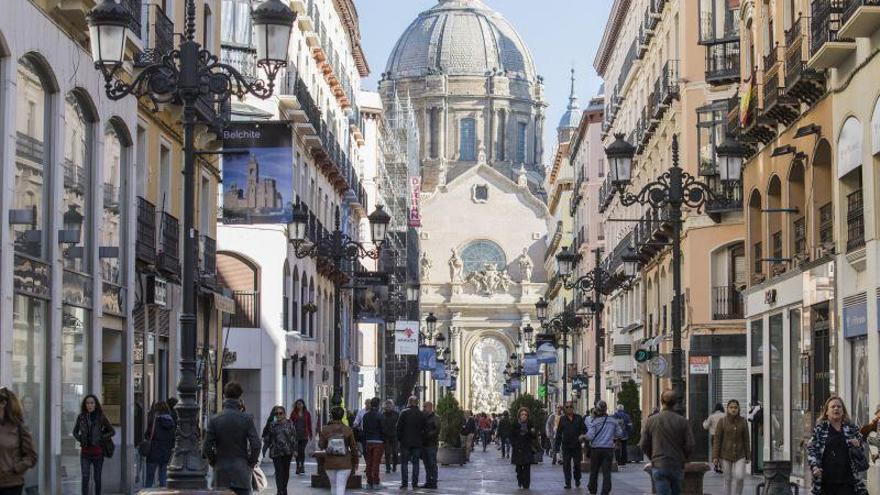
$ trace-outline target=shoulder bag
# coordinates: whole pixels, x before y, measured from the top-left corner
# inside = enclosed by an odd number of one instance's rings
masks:
[[[153,420],[151,428],[151,434],[149,440],[143,440],[139,443],[137,448],[138,452],[141,456],[147,458],[150,454],[152,441],[155,435],[155,431],[156,415]]]

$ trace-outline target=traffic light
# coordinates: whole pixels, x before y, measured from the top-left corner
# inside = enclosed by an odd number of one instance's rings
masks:
[[[643,363],[648,361],[654,357],[654,353],[647,349],[639,349],[635,352],[634,357],[635,361],[639,363]]]

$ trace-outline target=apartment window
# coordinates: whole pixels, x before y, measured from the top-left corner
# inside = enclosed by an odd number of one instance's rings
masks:
[[[738,37],[738,29],[737,16],[740,6],[740,0],[700,0],[700,43],[708,43],[719,40],[726,40]]]
[[[527,138],[527,123],[519,122],[517,129],[517,144],[516,159],[517,163],[526,163]]]
[[[754,243],[753,248],[753,271],[755,274],[759,274],[763,272],[763,255],[762,242],[758,242]]]
[[[819,212],[819,240],[821,244],[829,244],[833,242],[833,207],[831,202],[830,202],[820,207]]]
[[[807,247],[806,236],[806,228],[805,217],[802,217],[794,221],[793,226],[793,247],[795,256],[801,258],[806,254]]]
[[[772,252],[771,257],[774,258],[773,264],[779,264],[779,262],[783,257],[782,231],[777,231],[772,234],[771,237]]]
[[[222,24],[221,27],[221,41],[225,43],[230,43],[247,46],[251,44],[250,0],[222,0],[221,13]]]
[[[847,207],[847,246],[846,244],[847,252],[864,247],[865,243],[864,213],[863,202],[863,193],[860,183],[858,189],[848,194],[846,199]]]
[[[721,100],[697,109],[698,123],[697,122],[698,132],[699,170],[699,175],[712,176],[718,175],[716,147],[724,141],[727,123],[727,101]]]
[[[472,118],[461,119],[460,126],[460,161],[476,161],[476,120]]]

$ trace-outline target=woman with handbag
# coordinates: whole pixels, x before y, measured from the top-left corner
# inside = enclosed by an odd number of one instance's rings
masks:
[[[146,459],[146,471],[144,488],[150,488],[154,486],[157,470],[158,472],[158,486],[163,487],[167,486],[167,468],[174,447],[176,423],[171,415],[167,402],[154,402],[148,417],[149,425],[144,437],[146,444],[140,447],[141,453]]]
[[[22,406],[14,392],[6,387],[1,387],[0,392],[0,495],[21,495],[24,485],[24,473],[35,466],[37,461],[37,454],[34,447],[33,438],[24,423]]]
[[[305,452],[307,444],[313,437],[312,424],[312,419],[303,399],[298,399],[294,404],[290,417],[292,423],[296,434],[296,474],[305,474],[304,462],[305,460]]]
[[[861,473],[868,468],[863,448],[863,440],[858,427],[850,419],[841,397],[833,396],[826,400],[822,414],[815,428],[807,448],[808,460],[813,477],[812,495],[869,495]]]
[[[535,458],[535,453],[540,450],[540,445],[538,445],[538,431],[530,424],[529,411],[526,407],[521,407],[517,414],[517,420],[512,429],[510,440],[512,447],[511,463],[516,466],[517,479],[519,488],[529,489],[531,480],[530,475],[530,470]]]
[[[110,457],[113,449],[112,438],[116,433],[109,421],[103,413],[99,400],[95,395],[90,394],[85,396],[81,404],[81,412],[77,418],[72,434],[79,443],[81,448],[81,453],[82,495],[88,495],[90,478],[93,473],[94,479],[94,495],[101,495],[103,460],[105,456]]]
[[[293,423],[287,418],[284,406],[275,406],[272,411],[273,419],[263,430],[263,444],[273,462],[275,473],[277,491],[278,495],[287,495],[287,487],[289,479],[291,462],[295,453],[296,439]]]

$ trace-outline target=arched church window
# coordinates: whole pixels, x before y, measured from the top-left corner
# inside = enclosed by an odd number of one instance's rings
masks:
[[[463,270],[465,276],[476,271],[484,270],[487,264],[495,265],[498,270],[502,270],[506,268],[507,264],[506,256],[500,246],[491,241],[485,240],[478,240],[472,242],[463,248],[461,252],[461,258],[464,265]]]
[[[461,119],[460,126],[460,161],[476,161],[476,121],[472,118]]]
[[[525,163],[526,159],[527,139],[527,124],[523,122],[519,122],[517,129],[517,138],[516,159],[517,163]]]

